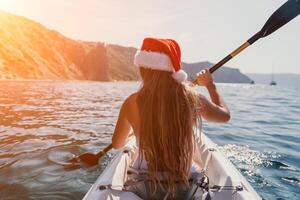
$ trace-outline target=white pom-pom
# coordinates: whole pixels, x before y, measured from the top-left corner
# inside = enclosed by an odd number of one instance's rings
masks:
[[[181,70],[180,70],[176,72],[173,72],[172,77],[177,81],[180,83],[186,80],[187,80],[187,73],[185,71]]]

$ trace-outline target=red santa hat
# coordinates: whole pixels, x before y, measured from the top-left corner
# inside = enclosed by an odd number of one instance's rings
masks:
[[[186,72],[181,69],[181,53],[180,48],[178,44],[175,40],[169,39],[147,38],[145,38],[142,45],[141,49],[136,52],[134,60],[134,64],[139,67],[149,68],[150,69],[166,71],[173,72],[172,76],[176,81],[181,82],[186,80],[187,76]]]

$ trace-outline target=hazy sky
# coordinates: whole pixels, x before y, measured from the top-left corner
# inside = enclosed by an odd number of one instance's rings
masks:
[[[188,62],[206,61],[217,62],[259,30],[268,18],[286,0],[168,0],[0,0],[0,9],[29,18],[41,23],[50,29],[54,29],[71,38],[92,41],[101,41],[128,46],[139,47],[143,38],[147,36],[176,39],[182,47],[183,61]],[[300,73],[300,15],[297,18],[273,34],[257,42],[227,64],[227,66],[239,68],[242,72],[265,73],[270,73],[273,65],[275,73],[283,72]]]

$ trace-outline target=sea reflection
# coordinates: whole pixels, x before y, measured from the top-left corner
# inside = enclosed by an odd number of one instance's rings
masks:
[[[134,90],[136,86],[130,87],[125,91],[119,90],[120,85],[107,83],[105,87],[101,83],[89,82],[79,82],[25,81],[19,81],[15,82],[3,81],[0,85],[0,179],[0,199],[81,199],[100,172],[102,168],[84,169],[73,171],[65,171],[62,167],[68,159],[85,151],[98,151],[110,142],[111,135],[121,102],[126,96],[130,90]],[[107,162],[105,157],[102,162]]]
[[[76,81],[0,81],[0,199],[52,199],[81,199],[116,152],[111,152],[101,160],[101,165],[91,168],[83,168],[72,171],[66,171],[63,167],[68,159],[83,152],[98,152],[111,142],[111,137],[121,104],[125,98],[139,87],[139,83],[129,82],[103,83],[99,82]],[[300,160],[299,153],[300,131],[299,108],[300,90],[296,87],[272,87],[260,85],[241,85],[228,84],[217,86],[231,109],[232,118],[229,124],[216,124],[204,122],[203,130],[211,139],[220,145],[220,149],[227,155],[264,199],[273,199],[300,198],[299,190]],[[200,92],[207,93],[202,88]]]

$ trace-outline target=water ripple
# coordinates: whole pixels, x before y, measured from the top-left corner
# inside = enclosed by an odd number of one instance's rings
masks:
[[[2,81],[0,91],[0,199],[81,199],[115,153],[113,152],[101,159],[101,163],[98,167],[81,169],[73,171],[64,171],[63,166],[68,159],[83,152],[97,152],[110,143],[112,134],[122,101],[139,87],[139,83],[131,82],[106,83],[83,81]],[[216,124],[204,122],[204,132],[218,144],[221,150],[237,167],[260,194],[265,199],[300,199],[299,185],[300,167],[299,143],[300,139],[300,108],[299,104],[300,98],[299,87],[271,87],[264,85],[220,84],[218,88],[231,109],[232,120],[227,124]],[[207,92],[202,88],[196,88],[206,96]]]

